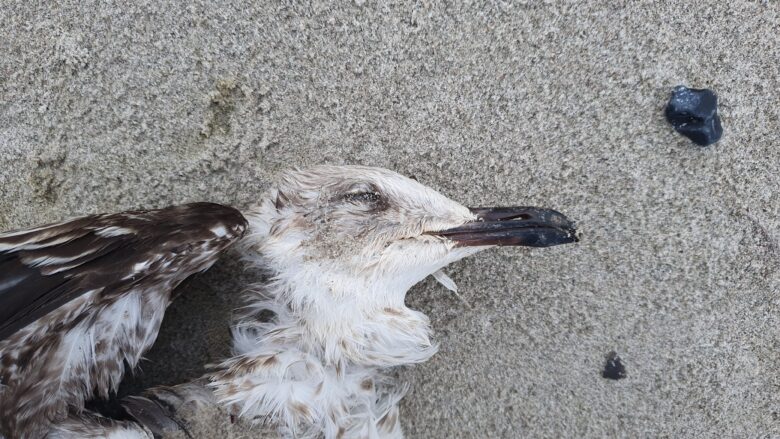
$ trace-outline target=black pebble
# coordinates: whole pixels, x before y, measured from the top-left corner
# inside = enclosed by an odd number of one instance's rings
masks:
[[[607,359],[606,364],[602,372],[602,377],[604,378],[616,380],[621,379],[626,377],[626,373],[625,368],[616,352],[612,351],[607,355]]]
[[[690,89],[684,86],[676,86],[673,91],[665,110],[665,115],[668,122],[673,125],[676,131],[685,136],[698,145],[707,146],[717,142],[721,137],[723,132],[720,119],[717,112],[717,95],[709,89]]]

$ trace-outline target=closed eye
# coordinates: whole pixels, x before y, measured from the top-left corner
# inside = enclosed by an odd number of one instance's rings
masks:
[[[353,193],[348,193],[343,196],[343,200],[348,202],[355,203],[377,203],[381,198],[379,194],[375,192],[357,192]]]

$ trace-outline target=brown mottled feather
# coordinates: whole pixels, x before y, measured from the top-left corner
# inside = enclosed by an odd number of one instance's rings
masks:
[[[0,433],[10,437],[38,437],[44,434],[49,424],[65,418],[68,411],[81,411],[84,399],[96,394],[104,397],[119,384],[126,362],[132,368],[156,337],[165,307],[170,303],[172,289],[191,274],[208,268],[214,263],[219,253],[244,233],[247,222],[236,209],[211,203],[196,203],[162,209],[90,216],[28,230],[0,233]]]

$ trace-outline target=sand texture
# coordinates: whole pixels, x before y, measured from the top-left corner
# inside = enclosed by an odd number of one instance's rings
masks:
[[[409,438],[780,437],[780,6],[778,2],[567,2],[399,2],[367,0],[298,6],[285,2],[213,1],[104,2],[77,0],[51,2],[2,0],[0,14],[0,230],[28,226],[83,214],[203,200],[248,207],[280,169],[323,163],[376,165],[410,175],[467,205],[529,204],[557,208],[578,222],[582,243],[540,250],[497,249],[455,264],[447,270],[471,308],[430,279],[410,291],[408,304],[430,315],[441,349],[433,360],[400,373],[413,387],[403,402],[402,421]],[[257,279],[230,255],[210,272],[186,282],[170,310],[158,342],[124,392],[191,379],[229,351],[227,321],[243,284]],[[673,85],[713,88],[718,94],[725,135],[717,145],[702,149],[676,133],[662,115]],[[615,381],[600,376],[608,352],[620,355],[628,377]]]

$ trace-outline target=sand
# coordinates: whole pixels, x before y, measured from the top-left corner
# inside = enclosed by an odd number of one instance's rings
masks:
[[[240,1],[38,2],[3,0],[0,10],[0,229],[22,227],[89,213],[207,200],[243,207],[254,202],[276,172],[289,167],[324,163],[380,165],[414,177],[467,205],[529,204],[556,208],[577,220],[584,239],[577,245],[538,250],[498,249],[455,264],[448,270],[471,309],[430,279],[411,290],[407,302],[430,316],[442,349],[432,361],[401,371],[413,388],[401,407],[404,429],[410,438],[491,437],[780,437],[780,151],[780,4],[776,2],[630,2],[393,2],[368,0],[299,6]],[[230,256],[211,271],[184,284],[153,350],[123,393],[158,384],[173,384],[200,375],[205,364],[229,352],[227,322],[243,283],[257,279]],[[717,145],[701,149],[673,131],[662,116],[672,86],[710,87],[718,93],[725,135]],[[625,365],[627,378],[615,381],[600,376],[609,351],[616,351]]]

